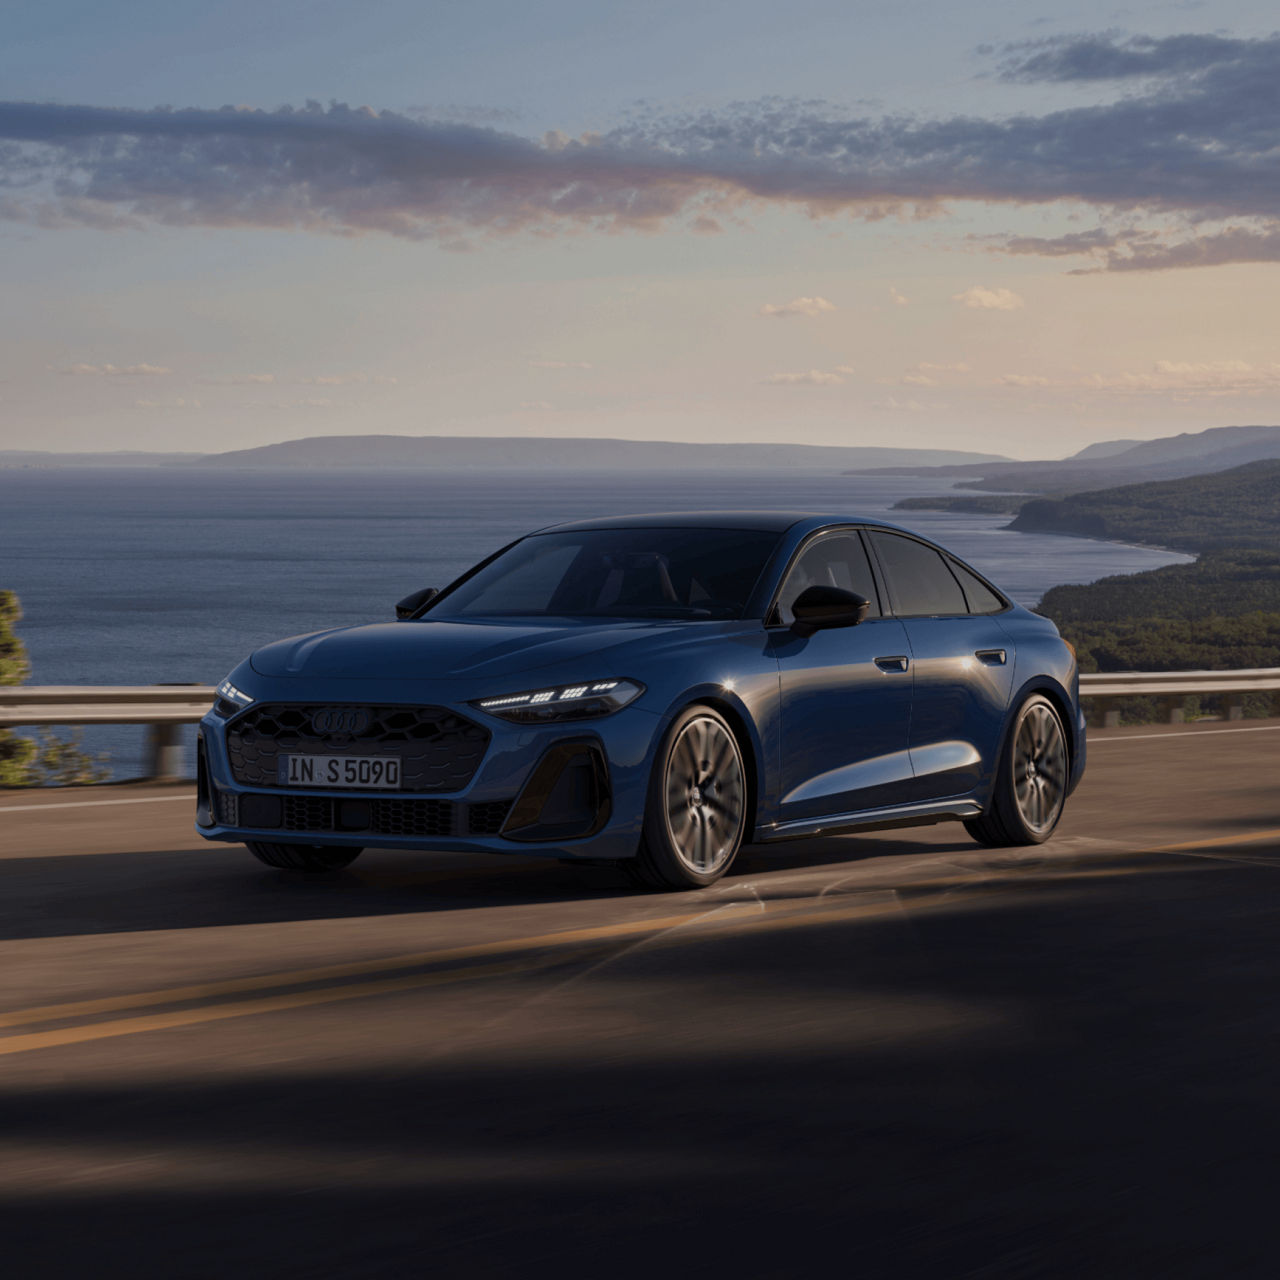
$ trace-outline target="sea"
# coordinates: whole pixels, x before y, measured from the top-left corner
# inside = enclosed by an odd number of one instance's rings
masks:
[[[883,519],[907,527],[953,550],[1020,602],[1033,607],[1048,588],[1184,562],[1189,557],[1152,548],[1008,530],[1009,516],[891,510],[900,498],[949,492],[947,484],[924,477],[797,471],[580,472],[481,470],[433,472],[227,470],[210,468],[78,469],[0,469],[0,587],[17,591],[24,614],[17,630],[31,658],[30,684],[138,685],[160,683],[215,684],[256,645],[331,626],[390,619],[396,601],[421,586],[443,586],[480,558],[525,532],[561,521],[622,513],[744,509],[802,511]],[[145,761],[141,726],[98,726],[83,731],[85,749],[107,755],[114,778],[138,777]]]

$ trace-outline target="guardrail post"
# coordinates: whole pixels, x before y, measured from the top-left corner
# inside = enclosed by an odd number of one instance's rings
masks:
[[[1094,696],[1094,702],[1103,728],[1115,728],[1120,726],[1120,711],[1115,705],[1113,699],[1099,696]]]
[[[1163,699],[1163,709],[1166,713],[1167,723],[1172,724],[1179,724],[1184,723],[1184,697],[1179,696]]]
[[[1238,721],[1244,719],[1244,712],[1243,701],[1240,696],[1234,696],[1229,699],[1227,707],[1227,720],[1232,721]]]
[[[147,777],[153,780],[180,780],[184,775],[184,759],[183,726],[179,723],[156,723],[148,726],[147,741]]]

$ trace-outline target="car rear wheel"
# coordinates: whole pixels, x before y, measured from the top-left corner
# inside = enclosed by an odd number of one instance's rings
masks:
[[[247,842],[247,848],[260,861],[273,868],[314,873],[320,873],[340,870],[351,864],[364,850],[358,848],[351,848],[253,842]]]
[[[657,755],[650,783],[640,849],[630,868],[634,878],[645,886],[664,889],[688,889],[708,886],[726,873],[736,856],[744,837],[748,806],[747,771],[739,745],[727,722],[709,706],[695,705],[682,712],[668,729]]]
[[[983,815],[964,824],[970,835],[981,844],[994,847],[1042,844],[1051,836],[1060,819],[1066,798],[1069,764],[1065,733],[1057,708],[1045,697],[1036,693],[1020,706],[1002,751],[990,805]]]

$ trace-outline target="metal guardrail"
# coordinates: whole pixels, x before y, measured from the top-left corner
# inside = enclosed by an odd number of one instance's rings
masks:
[[[1140,696],[1157,696],[1169,723],[1181,723],[1184,719],[1186,697],[1197,694],[1226,695],[1226,719],[1238,720],[1243,718],[1243,698],[1245,694],[1270,694],[1274,701],[1280,690],[1280,668],[1234,670],[1137,673],[1089,673],[1080,675],[1080,696],[1090,698],[1102,717],[1103,727],[1118,727],[1121,713],[1115,704],[1118,699]]]
[[[64,725],[139,724],[148,725],[148,768],[151,778],[179,777],[183,769],[181,725],[196,722],[207,712],[215,693],[214,686],[186,685],[148,686],[0,686],[0,728]],[[1101,709],[1106,728],[1120,723],[1115,701],[1134,696],[1157,696],[1163,700],[1170,723],[1182,722],[1184,698],[1197,694],[1227,695],[1227,719],[1241,719],[1245,693],[1280,694],[1280,668],[1242,670],[1135,673],[1094,673],[1081,675],[1081,694]]]
[[[156,779],[174,779],[184,775],[184,756],[181,728],[185,724],[198,722],[210,707],[216,690],[211,686],[187,685],[161,685],[153,686],[17,686],[0,688],[0,728],[66,725],[121,724],[143,724],[147,726],[147,776]]]

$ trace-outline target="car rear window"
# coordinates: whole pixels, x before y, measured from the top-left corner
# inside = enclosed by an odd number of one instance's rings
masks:
[[[970,611],[959,583],[940,552],[909,537],[883,532],[873,532],[871,536],[887,580],[896,613],[903,616],[928,616],[964,614]]]

